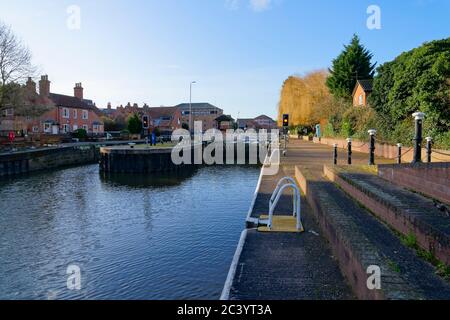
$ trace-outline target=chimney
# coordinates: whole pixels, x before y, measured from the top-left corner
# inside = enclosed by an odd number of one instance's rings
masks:
[[[41,96],[48,97],[50,93],[50,83],[51,83],[48,79],[48,75],[43,75],[42,77],[41,75],[41,80],[39,82],[39,92]]]
[[[111,102],[108,102],[108,110],[111,110],[112,109],[111,104]]]
[[[28,79],[26,83],[26,88],[29,93],[32,93],[36,94],[36,84],[32,79],[31,77],[28,77]]]
[[[74,96],[79,99],[82,100],[83,100],[83,90],[82,83],[76,83],[74,89]]]

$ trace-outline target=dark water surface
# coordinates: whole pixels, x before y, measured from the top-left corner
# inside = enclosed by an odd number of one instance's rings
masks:
[[[0,299],[215,299],[219,298],[245,219],[258,178],[259,169],[255,167],[213,167],[200,169],[183,177],[172,177],[161,179],[154,179],[142,176],[114,176],[105,177],[99,174],[97,164],[37,174],[13,180],[0,182]],[[81,291],[72,291],[67,288],[67,268],[71,264],[81,268]]]

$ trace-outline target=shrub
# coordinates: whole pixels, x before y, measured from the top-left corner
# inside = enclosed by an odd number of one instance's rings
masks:
[[[73,137],[78,139],[81,140],[85,140],[87,137],[87,131],[84,129],[78,129],[73,132]]]

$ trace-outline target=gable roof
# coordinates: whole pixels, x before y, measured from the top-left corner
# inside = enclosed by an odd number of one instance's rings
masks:
[[[352,93],[353,97],[355,93],[358,86],[361,86],[363,90],[367,93],[368,92],[372,92],[373,90],[373,80],[371,79],[367,79],[365,80],[357,80],[357,82],[353,91],[353,95]]]
[[[270,120],[274,122],[275,122],[273,119],[266,115],[261,115],[257,117],[256,116],[255,120],[264,120],[262,119],[266,120]]]
[[[50,100],[52,100],[55,105],[58,106],[66,107],[71,108],[77,108],[96,111],[95,110],[96,108],[92,105],[83,100],[76,98],[76,97],[58,94],[50,93],[49,96]]]
[[[192,108],[199,109],[214,109],[214,108],[218,109],[222,110],[221,109],[209,103],[203,102],[201,103],[192,103]],[[183,111],[185,111],[189,110],[190,106],[190,104],[188,103],[183,103],[175,106],[175,107],[179,108]]]
[[[180,109],[176,107],[156,107],[154,108],[147,108],[146,112],[151,118],[155,126],[159,127],[172,129],[173,128],[179,127],[179,123],[181,116]],[[161,119],[166,117],[169,119]]]

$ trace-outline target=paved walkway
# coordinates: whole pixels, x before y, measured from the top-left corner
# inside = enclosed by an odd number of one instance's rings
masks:
[[[302,217],[306,232],[301,234],[277,233],[261,233],[253,229],[249,230],[238,261],[229,294],[229,298],[239,300],[264,299],[295,299],[352,299],[353,295],[341,273],[327,241],[319,232],[319,227],[306,200],[302,197]],[[309,168],[317,173],[322,172],[324,163],[333,164],[333,149],[327,146],[296,140],[291,140],[288,149],[287,157],[282,157],[280,172],[275,176],[263,176],[251,217],[255,218],[268,213],[269,200],[278,181],[285,176],[295,177],[295,166],[300,164]],[[292,196],[290,192],[286,192],[281,199],[275,214],[292,215]],[[353,164],[368,164],[368,154],[353,153]],[[346,151],[342,150],[338,154],[342,162],[346,162]],[[385,163],[386,160],[376,159]]]

